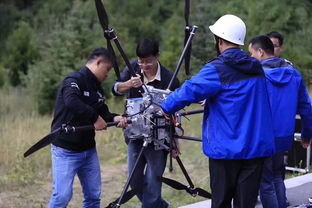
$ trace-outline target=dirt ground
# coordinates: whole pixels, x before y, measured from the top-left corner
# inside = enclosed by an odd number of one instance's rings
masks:
[[[38,182],[32,185],[27,186],[23,187],[7,187],[7,190],[1,190],[0,195],[0,208],[28,208],[30,207],[35,208],[48,207],[50,196],[52,192],[52,179],[50,178],[46,181]],[[101,207],[106,207],[110,202],[119,197],[121,193],[123,186],[126,181],[127,167],[126,165],[116,165],[112,166],[102,166],[102,186],[103,190],[102,195]],[[83,198],[80,184],[77,176],[74,183],[74,190],[73,197],[68,207],[74,208],[78,207],[82,207],[82,200]],[[126,205],[122,207],[134,207],[130,205]]]

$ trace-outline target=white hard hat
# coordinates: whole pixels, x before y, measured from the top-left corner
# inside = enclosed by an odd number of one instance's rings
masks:
[[[244,45],[244,41],[246,33],[246,26],[244,22],[238,17],[234,15],[228,14],[219,18],[213,25],[209,26],[209,28],[213,34],[219,37],[232,43],[234,43],[240,45]]]

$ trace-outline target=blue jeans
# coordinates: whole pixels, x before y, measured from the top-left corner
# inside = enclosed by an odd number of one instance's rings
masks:
[[[264,163],[263,171],[262,176],[260,187],[260,197],[262,204],[264,208],[286,208],[286,191],[284,181],[284,173],[285,169],[284,164],[284,153],[279,153],[274,156],[266,159]]]
[[[53,193],[51,197],[50,204],[50,208],[63,208],[67,206],[72,197],[73,189],[73,183],[75,175],[77,174],[81,183],[84,196],[83,207],[90,207],[95,208],[100,207],[101,183],[101,174],[99,161],[96,150],[95,148],[79,153],[75,152],[52,145],[52,158],[53,180]]]
[[[141,192],[138,193],[137,196],[142,203],[142,208],[166,208],[169,204],[164,200],[162,198],[161,193],[162,183],[158,177],[162,177],[166,166],[167,154],[166,150],[154,150],[154,146],[151,144],[149,144],[144,151],[139,161],[130,184],[132,189],[135,189],[144,185],[145,185]],[[136,160],[142,147],[142,142],[130,140],[128,147],[128,173],[130,174],[134,166]]]

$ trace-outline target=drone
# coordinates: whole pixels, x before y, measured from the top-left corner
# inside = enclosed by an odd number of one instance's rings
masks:
[[[138,157],[119,198],[109,204],[106,208],[118,208],[129,200],[144,188],[144,184],[136,189],[128,190],[132,178],[138,163],[147,145],[153,142],[155,150],[164,149],[170,152],[170,166],[169,170],[172,171],[172,149],[176,146],[175,139],[182,139],[202,142],[201,139],[185,136],[182,124],[182,118],[189,115],[203,113],[203,110],[199,110],[178,112],[168,118],[162,112],[160,107],[163,101],[168,97],[171,92],[169,89],[179,72],[183,62],[185,59],[185,68],[186,74],[189,74],[189,69],[191,49],[191,44],[197,30],[198,26],[189,26],[189,20],[188,22],[190,2],[186,0],[185,5],[185,19],[186,23],[185,34],[184,47],[173,76],[166,90],[159,89],[143,84],[141,88],[142,97],[138,98],[127,99],[125,116],[127,117],[128,126],[124,131],[125,136],[129,138],[139,138],[144,141]],[[109,27],[108,15],[103,4],[102,0],[95,0],[95,3],[100,23],[107,41],[107,47],[113,56],[114,71],[118,80],[120,79],[120,74],[114,50],[110,41],[114,42],[122,57],[132,76],[137,76],[131,65],[129,60],[120,43],[114,30]],[[159,180],[177,190],[184,190],[192,196],[201,196],[207,198],[211,198],[211,194],[201,188],[195,187],[182,162],[179,156],[174,157],[187,181],[189,185],[185,185],[175,180],[159,176]],[[24,153],[24,157],[27,157],[40,149],[52,143],[54,139],[58,137],[59,134],[64,133],[68,134],[81,131],[94,130],[94,126],[92,125],[74,127],[64,124],[63,126],[53,131],[44,137],[31,147]],[[118,125],[118,122],[111,122],[107,123],[108,127]]]

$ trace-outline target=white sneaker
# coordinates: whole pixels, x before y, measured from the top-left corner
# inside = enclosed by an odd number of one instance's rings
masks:
[[[308,199],[311,204],[312,202],[312,197],[309,197]]]

